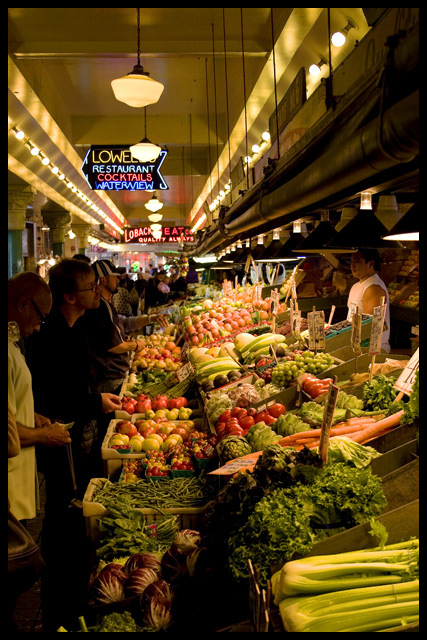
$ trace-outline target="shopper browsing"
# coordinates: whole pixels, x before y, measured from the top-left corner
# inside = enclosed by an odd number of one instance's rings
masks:
[[[352,287],[349,293],[348,300],[348,304],[349,312],[347,318],[351,320],[351,311],[356,305],[360,313],[369,314],[373,314],[373,309],[381,304],[381,298],[385,297],[386,309],[384,324],[384,330],[382,336],[382,349],[388,353],[390,352],[390,346],[389,342],[390,334],[390,315],[389,298],[387,287],[378,274],[380,267],[380,257],[378,251],[374,249],[359,249],[357,252],[351,255],[350,263],[352,275],[359,280]]]
[[[23,339],[38,331],[51,310],[52,299],[49,287],[40,276],[32,272],[19,273],[8,281],[8,318],[9,330],[8,353],[8,402],[17,427],[20,441],[20,453],[8,460],[8,495],[11,511],[19,521],[35,518],[38,504],[38,485],[36,467],[35,444],[47,447],[61,447],[71,442],[71,438],[61,425],[53,423],[42,411],[35,413],[32,386],[32,377],[25,358],[18,344]]]

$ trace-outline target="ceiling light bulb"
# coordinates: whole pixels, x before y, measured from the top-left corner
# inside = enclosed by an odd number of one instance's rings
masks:
[[[34,146],[31,150],[31,154],[34,156],[37,156],[39,154],[39,150],[38,148]]]
[[[332,44],[336,47],[340,47],[344,45],[346,41],[346,35],[340,31],[339,31],[337,32],[336,32],[332,35],[331,40]]]
[[[16,138],[20,140],[24,139],[25,135],[23,131],[22,130],[18,130],[15,134]]]
[[[260,150],[260,146],[258,144],[254,144],[252,147],[252,152],[256,154],[257,152],[258,154]]]
[[[252,161],[251,160],[250,156],[246,156],[245,159],[244,158],[246,164],[248,164]]]
[[[154,194],[153,196],[145,205],[146,208],[154,213],[161,209],[163,207],[163,203],[159,201],[156,195]]]
[[[360,203],[360,209],[365,210],[371,210],[372,208],[372,194],[369,192],[361,192]]]
[[[154,231],[161,231],[162,229],[162,225],[160,224],[151,224],[150,227],[151,230]]]
[[[268,131],[264,131],[262,135],[262,139],[267,142],[271,139],[270,133]]]
[[[57,174],[59,171],[58,167],[54,166],[53,166],[51,170],[53,174]]]
[[[312,64],[309,68],[309,71],[310,75],[315,76],[313,77],[320,75],[321,71],[320,67],[316,64]]]
[[[157,145],[149,141],[148,138],[144,138],[141,142],[131,146],[130,149],[132,156],[141,162],[150,162],[156,160],[160,154],[162,149]]]
[[[61,180],[64,180],[65,179],[65,175],[62,173],[57,177]]]

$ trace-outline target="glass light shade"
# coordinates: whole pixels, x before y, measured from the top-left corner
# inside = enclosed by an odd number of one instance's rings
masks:
[[[363,210],[372,210],[372,194],[369,192],[361,192],[360,203],[360,209]]]
[[[132,107],[139,108],[156,103],[159,99],[164,89],[164,85],[144,74],[131,73],[127,75],[112,81],[111,85],[116,99]]]
[[[160,222],[160,221],[163,217],[163,215],[161,214],[153,213],[148,216],[149,221],[155,223]]]
[[[153,196],[145,205],[146,208],[154,213],[158,211],[163,207],[163,203],[159,201],[156,195],[153,195]],[[156,220],[153,221],[156,222]]]
[[[151,223],[150,228],[152,231],[153,232],[157,232],[162,230],[162,225],[158,224],[152,224]]]
[[[145,137],[141,142],[131,146],[130,149],[132,156],[141,162],[148,162],[156,160],[160,154],[162,148],[152,143]]]
[[[310,75],[314,76],[318,76],[320,73],[321,72],[320,67],[316,64],[312,64],[311,66],[310,64],[309,71]]]
[[[162,236],[162,231],[160,230],[158,231],[152,231],[152,236],[157,240],[159,240]]]
[[[344,45],[346,41],[346,35],[339,31],[337,32],[336,32],[332,35],[331,40],[332,44],[336,47],[340,47]]]

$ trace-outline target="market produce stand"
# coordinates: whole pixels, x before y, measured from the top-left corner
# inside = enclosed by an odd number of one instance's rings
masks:
[[[373,436],[350,448],[360,468],[345,471],[355,477],[368,465],[382,492],[380,511],[372,511],[378,521],[386,523],[390,541],[402,535],[417,536],[418,526],[416,515],[419,480],[418,443],[418,420],[403,424],[386,417],[386,409],[379,408],[383,395],[397,396],[397,390],[389,391],[408,364],[408,356],[377,353],[374,359],[367,349],[355,351],[353,326],[344,320],[325,327],[324,349],[309,350],[310,329],[298,334],[279,331],[291,322],[289,312],[279,311],[273,334],[271,299],[263,296],[271,304],[269,318],[252,320],[249,300],[240,305],[236,300],[198,301],[181,306],[178,323],[164,335],[159,330],[144,338],[147,346],[134,356],[120,394],[124,406],[110,423],[101,449],[105,478],[92,478],[82,502],[88,537],[92,546],[93,575],[86,617],[92,621],[115,611],[131,610],[140,624],[146,623],[146,612],[135,611],[135,597],[99,602],[99,561],[108,566],[122,556],[162,551],[165,566],[163,579],[179,594],[174,606],[174,623],[165,612],[166,628],[179,631],[183,613],[176,610],[190,596],[200,609],[196,620],[206,619],[206,598],[213,589],[222,589],[222,614],[210,623],[209,631],[284,631],[279,609],[273,604],[270,580],[264,583],[265,568],[258,566],[255,557],[242,569],[249,579],[237,581],[224,567],[225,558],[213,566],[209,542],[215,539],[215,523],[222,500],[235,482],[242,482],[259,468],[259,474],[277,445],[285,456],[309,455],[307,460],[316,459],[316,449],[309,444],[286,445],[288,439],[298,443],[298,433],[322,431],[326,415],[330,416],[329,456],[338,456],[324,471],[352,458],[342,458],[340,437],[334,436],[338,418],[343,415],[341,424],[361,424],[360,431],[373,429]],[[353,523],[348,530],[316,543],[306,555],[335,553],[340,549],[359,549],[376,546],[366,524]],[[186,530],[197,532],[206,548],[195,547],[199,558],[181,583],[171,569],[175,536]],[[371,337],[372,318],[364,316],[358,340]],[[332,386],[338,393],[338,403],[331,408],[328,404]],[[220,319],[226,307],[229,315],[227,329]],[[308,381],[315,383],[320,392],[309,391]],[[405,512],[404,535],[398,515]],[[228,526],[232,529],[235,512],[229,513]],[[375,373],[370,382],[369,369],[375,361]],[[200,345],[192,341],[195,326]],[[186,420],[177,418],[187,408]],[[363,409],[368,401],[374,403],[369,410]],[[128,585],[129,573],[121,579]],[[382,420],[386,422],[385,432],[381,431]],[[352,437],[354,428],[345,427]],[[181,409],[175,408],[175,397]]]

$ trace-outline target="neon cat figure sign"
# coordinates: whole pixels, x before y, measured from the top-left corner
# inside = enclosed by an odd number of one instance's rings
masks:
[[[83,162],[81,169],[91,189],[113,191],[126,190],[131,191],[164,190],[169,188],[159,170],[167,154],[167,150],[162,150],[158,158],[152,162],[143,163],[133,157],[128,146],[118,145],[112,145],[108,147],[92,145]]]

